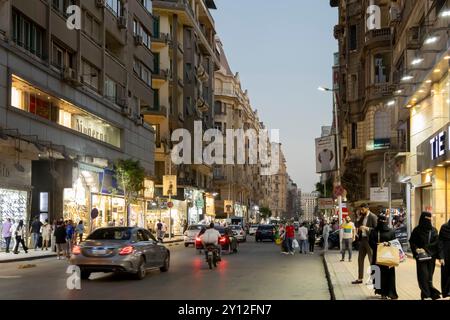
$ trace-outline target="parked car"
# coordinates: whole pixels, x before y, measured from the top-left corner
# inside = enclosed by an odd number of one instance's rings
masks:
[[[219,240],[219,243],[224,251],[228,251],[228,254],[232,252],[236,253],[238,249],[238,242],[231,229],[230,228],[226,228],[222,226],[215,226],[215,229],[219,232],[221,236]],[[203,244],[201,240],[201,235],[206,231],[206,227],[204,227],[197,236],[195,242],[195,246],[197,250],[201,252],[204,248]]]
[[[246,242],[247,233],[246,232],[240,225],[233,225],[232,224],[231,229],[233,233],[233,234],[239,242]]]
[[[256,232],[255,237],[256,242],[261,241],[261,242],[265,240],[271,240],[273,243],[275,240],[275,226],[273,225],[259,225]]]
[[[159,268],[163,272],[168,272],[170,263],[170,251],[156,240],[156,238],[147,230],[141,228],[123,227],[109,227],[107,228],[100,228],[91,233],[84,242],[79,245],[73,247],[70,263],[79,267],[81,271],[81,279],[88,279],[91,273],[98,272],[131,273],[139,280],[145,277],[147,270]]]
[[[185,247],[187,247],[191,244],[195,246],[195,240],[197,236],[204,227],[205,229],[205,226],[200,224],[195,224],[197,225],[190,225],[187,229],[184,234],[184,243]]]
[[[252,225],[249,227],[249,231],[248,234],[251,235],[255,235],[259,225]]]

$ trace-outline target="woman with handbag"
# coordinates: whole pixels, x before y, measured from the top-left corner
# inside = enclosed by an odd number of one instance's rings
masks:
[[[441,258],[444,260],[441,260],[441,278],[442,294],[443,298],[450,297],[450,221],[443,225],[440,230],[439,237],[439,241],[441,253]]]
[[[378,245],[383,243],[385,246],[389,246],[389,241],[395,240],[395,233],[393,229],[389,228],[388,222],[389,220],[387,216],[383,213],[378,216],[378,223],[376,227],[371,232],[369,236],[369,245],[371,246],[373,254],[372,259],[376,266],[378,266],[380,270],[380,279],[379,288],[375,288],[375,295],[381,295],[382,299],[387,299],[398,300],[398,295],[396,289],[396,282],[395,267],[390,267],[383,265],[377,263]]]
[[[417,274],[418,283],[421,291],[421,300],[430,299],[436,300],[440,298],[440,292],[433,285],[433,279],[436,263],[436,259],[440,259],[439,241],[437,229],[432,226],[432,213],[427,212],[423,212],[420,218],[419,224],[413,231],[409,241],[413,255],[416,260]]]

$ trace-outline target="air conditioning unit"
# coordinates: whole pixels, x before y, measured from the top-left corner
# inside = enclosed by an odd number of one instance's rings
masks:
[[[127,21],[128,21],[126,16],[120,16],[117,21],[118,25],[119,28],[122,29],[127,29]]]
[[[137,46],[143,45],[143,39],[142,35],[140,35],[136,34],[134,37],[136,47]]]
[[[77,71],[69,67],[65,67],[63,71],[63,74],[64,80],[69,81],[77,81],[76,72]]]
[[[106,0],[96,0],[95,2],[97,7],[100,8],[104,8],[106,5]]]
[[[142,116],[137,116],[135,120],[136,125],[138,125],[142,126],[144,123],[144,117]]]

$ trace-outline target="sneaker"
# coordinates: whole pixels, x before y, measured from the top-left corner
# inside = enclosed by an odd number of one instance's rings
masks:
[[[349,259],[349,262],[352,262],[352,259]]]
[[[346,260],[342,259],[341,258],[340,262],[344,262]]]
[[[356,280],[351,283],[353,284],[361,284],[364,282],[361,280]]]
[[[290,252],[291,255],[294,255],[294,252]]]

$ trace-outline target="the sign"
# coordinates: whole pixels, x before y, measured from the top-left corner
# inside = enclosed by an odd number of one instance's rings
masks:
[[[334,192],[335,197],[344,196],[345,192],[346,193],[345,189],[341,186],[343,185],[339,185],[335,186],[334,190],[333,194]]]
[[[214,197],[206,196],[206,210],[205,212],[207,216],[215,216],[215,212]]]
[[[335,136],[327,136],[320,138],[316,139],[316,173],[321,173],[328,172],[336,170],[336,166],[335,143]]]
[[[203,209],[204,207],[204,201],[202,197],[198,197],[196,200],[196,207],[199,209]]]
[[[149,199],[153,199],[154,197],[155,190],[154,181],[147,179],[145,179],[144,184],[144,198]]]
[[[389,200],[389,188],[370,188],[370,201],[375,202],[388,202]]]
[[[320,210],[326,210],[333,209],[334,207],[334,200],[331,198],[319,198],[318,201],[318,206]]]
[[[228,214],[232,214],[233,212],[233,201],[231,200],[225,200],[224,203],[224,212]]]
[[[417,169],[419,172],[423,172],[445,162],[450,160],[450,141],[449,137],[450,129],[450,124],[447,125],[434,134],[417,147]]]
[[[177,176],[175,175],[166,175],[164,176],[163,177],[163,196],[176,196],[177,194]]]
[[[172,202],[168,202],[167,205],[168,208],[173,208],[174,207],[174,203]]]

